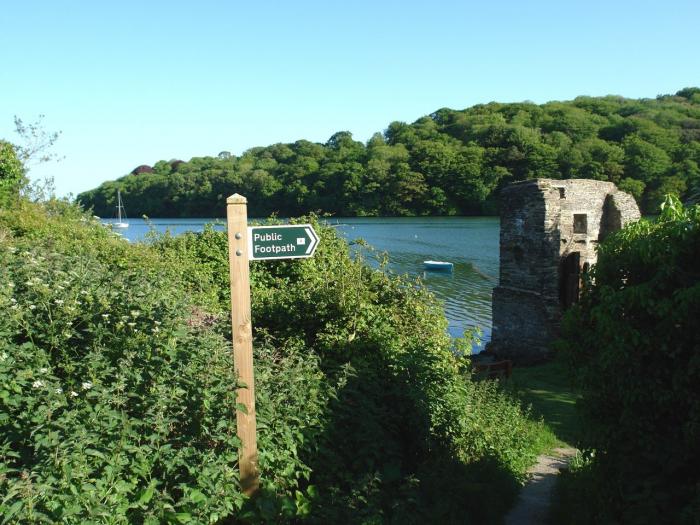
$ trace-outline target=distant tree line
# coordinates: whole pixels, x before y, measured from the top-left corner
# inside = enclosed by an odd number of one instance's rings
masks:
[[[313,211],[326,212],[341,216],[458,215],[497,214],[499,189],[511,182],[531,178],[588,178],[610,181],[634,195],[645,213],[654,213],[666,193],[683,198],[697,192],[700,185],[700,88],[686,88],[673,95],[663,95],[653,99],[627,99],[619,96],[579,97],[569,102],[480,104],[464,110],[441,109],[410,124],[393,121],[383,133],[375,133],[366,144],[355,140],[348,131],[336,132],[324,145],[304,140],[249,149],[238,157],[225,150],[217,156],[158,162],[152,167],[142,165],[128,175],[78,195],[79,202],[101,216],[112,216],[116,205],[116,191],[120,189],[132,216],[145,214],[151,217],[210,217],[224,214],[224,199],[235,191],[248,197],[250,216],[294,216]]]

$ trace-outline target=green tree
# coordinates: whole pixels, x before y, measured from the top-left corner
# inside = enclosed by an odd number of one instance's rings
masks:
[[[26,182],[25,173],[22,163],[18,158],[12,145],[5,141],[0,140],[0,205],[6,205],[18,196],[21,188]]]
[[[619,189],[626,192],[630,194],[634,197],[638,204],[641,203],[642,196],[644,192],[645,186],[646,186],[644,182],[629,177],[621,180],[618,186]]]
[[[625,151],[625,176],[633,178],[648,183],[664,175],[671,168],[671,160],[668,154],[660,148],[644,140],[635,134],[626,138],[622,144]]]
[[[20,144],[15,145],[17,156],[27,170],[28,168],[35,164],[46,162],[53,160],[61,160],[58,155],[49,151],[61,135],[61,132],[47,132],[43,124],[43,119],[46,117],[42,113],[35,122],[25,123],[20,117],[14,116],[15,132],[20,136]]]
[[[597,138],[593,138],[581,142],[576,145],[576,149],[580,151],[582,162],[576,171],[575,176],[579,178],[587,178],[599,180],[608,180],[616,183],[619,182],[624,170],[625,151],[620,147],[616,145]]]

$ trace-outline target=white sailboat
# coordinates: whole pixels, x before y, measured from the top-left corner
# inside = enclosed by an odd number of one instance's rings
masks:
[[[118,192],[117,217],[117,221],[113,223],[113,227],[118,228],[129,228],[129,223],[125,221],[127,220],[126,214],[121,197],[120,189]]]

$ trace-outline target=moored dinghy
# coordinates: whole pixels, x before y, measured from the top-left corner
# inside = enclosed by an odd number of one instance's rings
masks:
[[[425,270],[445,271],[453,271],[453,263],[444,261],[439,261],[428,260],[424,261]]]

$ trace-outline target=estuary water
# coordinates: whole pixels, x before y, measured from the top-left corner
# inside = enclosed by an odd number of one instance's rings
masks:
[[[478,352],[490,340],[491,328],[491,296],[493,287],[497,285],[499,262],[499,219],[494,217],[412,217],[408,218],[333,218],[326,220],[349,242],[359,238],[363,239],[377,251],[386,252],[389,262],[389,271],[414,277],[419,275],[431,291],[443,302],[451,336],[459,338],[467,328],[479,327],[482,332],[482,345],[473,351]],[[225,228],[223,221],[210,219],[152,219],[147,223],[141,219],[129,219],[130,228],[122,230],[115,230],[131,241],[142,241],[151,228],[161,232],[168,230],[174,235],[188,231],[201,231],[206,223],[215,222],[220,230]],[[454,268],[452,273],[429,271],[424,271],[423,260],[437,260],[453,262]],[[366,261],[376,265],[375,258],[368,256]]]

